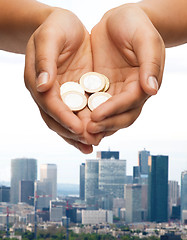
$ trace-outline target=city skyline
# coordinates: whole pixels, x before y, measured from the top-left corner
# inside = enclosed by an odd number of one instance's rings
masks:
[[[134,160],[132,165],[132,162],[128,165],[129,162],[127,158],[126,161],[127,176],[133,176],[133,168],[137,166],[138,164],[139,158],[138,160],[139,152],[147,151],[148,150],[150,153],[150,155],[164,155],[165,154],[160,154],[156,152],[153,154],[152,153],[149,149],[145,149],[139,150],[137,152],[137,158],[135,162]],[[38,179],[42,179],[41,176],[41,167],[47,165],[57,165],[57,167],[56,171],[59,172],[59,171],[62,172],[62,169],[59,168],[58,164],[49,162],[42,163],[40,164],[38,159],[36,157],[38,167],[37,170]],[[61,175],[57,173],[58,178],[57,179],[57,183],[77,184],[79,184],[79,178],[80,164],[85,163],[88,158],[86,158],[88,155],[84,155],[85,157],[84,159],[79,162],[79,166],[76,168],[78,176],[77,181],[71,182],[66,181],[60,182],[59,179],[59,175]],[[180,185],[181,181],[181,174],[184,171],[186,171],[187,167],[181,170],[181,172],[179,170],[178,175],[177,177],[176,173],[174,178],[173,179],[170,175],[169,180],[173,181],[177,181]],[[10,175],[11,169],[11,161],[14,159],[10,159],[10,164],[9,169],[10,171],[8,175],[5,179],[1,178],[2,175],[0,173],[0,182],[10,183],[11,183],[11,173]],[[101,151],[94,151],[93,153],[88,156],[92,156],[88,159],[94,158],[92,159],[97,159],[99,158],[95,158],[93,154],[97,155],[96,154]],[[19,158],[22,159],[28,159],[31,157],[26,157],[20,158],[22,157],[16,157],[15,159]],[[119,149],[115,149],[120,153],[120,157],[122,155],[120,150]],[[108,150],[104,149],[100,152],[105,151],[109,151]],[[169,160],[168,164],[170,168],[170,159]],[[124,159],[126,158],[121,157]],[[113,150],[110,151],[113,152]],[[168,157],[170,158],[170,156]],[[131,166],[131,170],[130,168]]]
[[[172,181],[168,181],[168,164],[169,156],[159,155],[151,155],[149,151],[143,150],[138,152],[139,158],[138,167],[143,166],[139,173],[135,171],[131,182],[127,183],[126,172],[126,160],[120,158],[120,151],[100,151],[96,153],[97,158],[91,159],[86,159],[86,164],[81,164],[80,173],[80,189],[84,188],[83,198],[80,191],[78,196],[72,195],[63,195],[53,196],[56,187],[57,173],[57,166],[54,164],[44,164],[40,166],[40,180],[36,179],[37,159],[16,158],[11,161],[11,169],[12,177],[11,188],[0,187],[0,198],[8,205],[9,199],[7,194],[10,190],[10,206],[17,205],[19,209],[19,202],[23,202],[33,205],[34,203],[28,200],[34,198],[35,214],[38,212],[39,216],[41,211],[45,211],[45,214],[41,215],[43,221],[49,220],[49,212],[55,214],[53,220],[58,221],[60,214],[63,218],[64,211],[68,209],[70,215],[65,215],[70,217],[72,222],[82,221],[83,224],[87,223],[91,224],[100,222],[101,221],[108,222],[108,220],[98,220],[101,213],[99,209],[110,210],[110,214],[119,219],[127,224],[131,223],[152,222],[162,223],[170,221],[180,220],[185,223],[187,215],[187,203],[186,199],[187,189],[187,171],[181,172],[181,195],[179,196],[178,182]],[[85,221],[82,210],[98,210],[93,214],[89,213]],[[19,201],[15,198],[17,193],[19,193]],[[59,207],[59,213],[56,208],[57,204]],[[54,202],[50,204],[50,200],[54,200]]]
[[[132,175],[132,166],[137,166],[138,151],[142,150],[145,148],[153,154],[165,155],[169,155],[169,179],[178,181],[180,184],[180,176],[181,172],[187,169],[187,130],[186,126],[187,118],[186,106],[187,98],[186,92],[187,86],[186,56],[187,44],[184,45],[166,50],[166,61],[163,82],[158,94],[147,101],[140,116],[133,125],[126,129],[122,129],[113,135],[104,139],[98,147],[94,147],[94,152],[88,155],[84,155],[69,145],[56,134],[49,130],[42,119],[36,105],[24,85],[23,77],[24,67],[24,56],[4,52],[0,51],[1,86],[0,93],[1,120],[0,131],[1,135],[0,142],[0,181],[10,181],[10,165],[11,159],[24,157],[38,159],[38,165],[49,163],[57,164],[59,170],[61,168],[61,174],[58,174],[58,183],[79,183],[79,167],[82,162],[89,158],[95,158],[95,151],[106,150],[110,147],[112,151],[119,150],[122,158],[127,160],[127,175]],[[82,0],[84,8],[81,8],[77,1],[73,0],[63,1],[63,7],[61,1],[53,0],[45,0],[44,3],[66,8],[75,12],[89,30],[96,24],[107,10],[128,1],[117,0],[101,1],[97,0],[92,3]],[[84,13],[86,8],[87,14]]]

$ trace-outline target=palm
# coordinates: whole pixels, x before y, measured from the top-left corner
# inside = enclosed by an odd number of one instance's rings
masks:
[[[68,48],[62,50],[64,51],[60,54],[57,65],[58,66],[57,75],[57,82],[58,82],[60,86],[64,83],[70,81],[80,82],[79,81],[80,77],[85,73],[91,71],[92,71],[92,56],[90,42],[90,37],[87,31],[83,29],[84,33],[80,31],[78,35],[77,39],[71,39],[70,45],[66,47]],[[94,136],[90,134],[86,131],[87,124],[90,120],[90,115],[91,113],[87,106],[86,108],[76,114],[79,117],[83,124],[84,131],[82,137],[87,144],[98,144],[98,143],[101,139],[102,138],[98,135],[94,135]],[[80,38],[84,35],[85,35],[84,39],[80,46],[75,43],[80,42],[79,36]]]
[[[65,11],[63,14],[58,14],[58,12],[53,15],[35,32],[29,41],[26,58],[25,79],[25,83],[39,107],[42,116],[44,120],[49,127],[60,135],[68,142],[79,148],[83,148],[82,152],[90,152],[91,148],[78,144],[82,141],[90,144],[97,144],[100,140],[85,131],[87,123],[90,119],[90,112],[87,108],[76,114],[70,111],[68,107],[62,102],[60,95],[60,86],[67,81],[74,81],[78,82],[81,75],[88,71],[92,71],[92,58],[89,33],[87,32],[82,24],[75,16],[70,13]],[[41,37],[43,41],[44,35],[48,39],[52,38],[53,46],[50,48],[58,47],[58,55],[57,60],[54,60],[53,72],[55,77],[55,81],[50,89],[42,94],[37,91],[35,86],[36,72],[35,67],[41,63],[36,62],[36,55],[39,51],[39,47],[41,47]],[[77,129],[75,130],[81,134],[74,134],[68,131],[68,129]],[[55,32],[50,32],[46,34],[46,29],[53,29]],[[60,22],[64,23],[66,20],[66,24],[61,26]],[[47,50],[43,50],[44,53]]]
[[[130,102],[129,97],[132,100],[131,105],[127,111],[128,111],[134,108],[136,109],[136,114],[135,118],[137,118],[139,114],[144,103],[148,96],[145,94],[140,85],[139,78],[140,66],[138,62],[137,57],[134,51],[130,40],[132,36],[128,28],[124,23],[126,21],[121,21],[121,25],[113,19],[108,25],[107,22],[107,17],[104,17],[99,24],[94,27],[91,37],[92,42],[94,65],[94,71],[102,73],[106,75],[110,80],[110,87],[108,91],[112,96],[115,96],[115,99],[120,98],[124,100]],[[101,114],[109,117],[111,108],[105,111],[103,106],[104,114],[101,110],[97,112],[95,116],[98,115],[97,119],[102,119]],[[120,114],[125,110],[119,108],[115,114]],[[121,30],[125,28],[125,32]]]

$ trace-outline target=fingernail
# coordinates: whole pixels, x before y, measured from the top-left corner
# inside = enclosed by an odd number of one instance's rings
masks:
[[[95,125],[94,132],[95,133],[99,133],[104,131],[105,130],[105,126],[101,125],[97,125],[96,127]]]
[[[41,91],[43,87],[43,85],[44,85],[48,82],[49,78],[49,74],[47,72],[43,72],[41,73],[40,73],[36,81],[37,81],[37,86],[36,86],[38,91]]]
[[[87,140],[85,138],[81,137],[79,137],[78,140],[79,141],[84,144],[88,144]]]
[[[149,76],[148,80],[148,84],[150,88],[154,89],[157,93],[158,90],[158,82],[156,78],[157,77],[151,76]]]
[[[68,129],[71,133],[76,134],[78,134],[70,127],[68,127]]]

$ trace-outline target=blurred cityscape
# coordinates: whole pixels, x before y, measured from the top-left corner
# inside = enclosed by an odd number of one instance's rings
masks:
[[[11,175],[10,186],[0,184],[0,239],[4,238],[25,239],[53,239],[48,232],[48,238],[44,237],[44,232],[52,229],[59,233],[59,228],[61,233],[54,239],[162,239],[160,240],[168,239],[172,240],[187,239],[187,169],[181,173],[181,185],[176,181],[168,180],[168,168],[169,156],[157,155],[153,155],[145,149],[138,152],[138,157],[137,166],[133,166],[133,176],[126,175],[126,169],[127,161],[124,159],[120,159],[120,151],[103,151],[97,152],[95,159],[87,159],[80,166],[80,173],[79,194],[76,196],[76,189],[69,185],[66,186],[57,184],[57,164],[44,164],[40,166],[40,181],[37,177],[37,160],[28,158],[19,158],[11,160]],[[93,236],[103,236],[99,238],[90,238]]]

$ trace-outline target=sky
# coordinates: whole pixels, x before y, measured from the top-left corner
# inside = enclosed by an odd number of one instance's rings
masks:
[[[97,148],[95,147],[93,153],[88,155],[83,154],[69,145],[55,133],[48,129],[41,117],[36,105],[24,85],[23,75],[24,69],[24,56],[0,51],[0,109],[1,113],[0,126],[0,181],[10,181],[10,167],[11,159],[23,157],[38,159],[38,169],[42,163],[53,163],[57,164],[58,170],[58,182],[79,184],[79,165],[87,159],[95,159],[97,151],[106,151],[109,149],[112,151],[120,151],[120,159],[127,159],[127,174],[131,175],[133,166],[137,165],[138,157],[138,151],[145,149],[150,151],[152,155],[169,155],[169,179],[180,181],[180,175],[182,171],[187,170],[187,110],[186,106],[187,102],[187,44],[166,50],[166,62],[162,85],[157,95],[150,98],[145,104],[140,116],[133,125],[126,129],[122,129],[115,134],[104,139]],[[106,11],[127,1],[113,0],[102,1],[66,0],[41,1],[54,6],[62,7],[71,10],[78,16],[89,31],[100,19]]]

